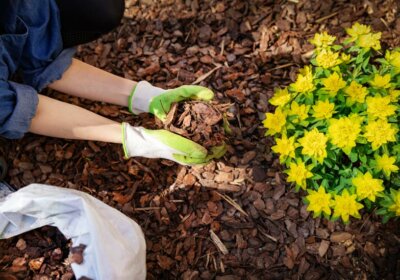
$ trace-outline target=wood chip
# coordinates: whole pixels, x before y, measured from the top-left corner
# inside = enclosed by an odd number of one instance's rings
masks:
[[[216,71],[222,67],[222,65],[217,65],[217,66],[208,72],[202,75],[195,80],[192,84],[195,85],[200,83],[206,79],[210,76]]]
[[[227,248],[226,247],[220,239],[214,232],[213,230],[210,230],[210,237],[213,242],[217,247],[220,251],[221,253],[225,255],[229,253]]]
[[[222,194],[218,192],[215,192],[220,196],[226,201],[238,210],[239,212],[248,217],[248,214],[244,211],[240,205],[236,203],[233,199],[228,196],[224,194]]]
[[[322,240],[319,246],[318,251],[319,256],[322,257],[325,255],[329,248],[330,244],[330,242],[325,240]]]
[[[339,243],[344,242],[352,238],[352,234],[351,234],[347,232],[335,232],[331,234],[330,239],[331,242]]]

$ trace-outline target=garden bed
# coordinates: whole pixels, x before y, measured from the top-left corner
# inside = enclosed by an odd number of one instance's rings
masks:
[[[225,109],[231,132],[225,134],[228,151],[224,157],[205,166],[195,167],[179,166],[167,160],[134,158],[125,160],[120,146],[96,142],[72,141],[49,138],[29,134],[21,140],[9,142],[5,152],[10,165],[7,180],[18,189],[30,183],[42,183],[80,190],[89,193],[133,218],[143,229],[147,242],[148,279],[395,279],[400,276],[400,229],[398,220],[383,225],[374,213],[363,212],[360,220],[352,219],[349,225],[318,218],[313,220],[302,201],[304,192],[297,193],[287,185],[278,158],[271,154],[272,139],[264,136],[265,130],[261,124],[266,112],[274,109],[268,103],[275,87],[287,85],[294,80],[298,69],[308,62],[312,46],[307,40],[317,32],[325,30],[339,38],[344,38],[344,28],[351,26],[354,21],[371,25],[375,31],[382,31],[382,48],[400,46],[400,7],[396,1],[250,1],[185,1],[158,1],[162,4],[133,0],[127,2],[126,16],[118,29],[95,42],[79,47],[77,56],[87,62],[119,75],[136,80],[147,80],[157,86],[168,88],[194,83],[208,87],[215,92],[215,103]],[[53,97],[82,106],[112,119],[155,128],[159,124],[149,115],[133,116],[124,108],[67,96],[54,92],[48,92]],[[0,241],[0,271],[7,272],[10,266],[2,265],[4,257],[10,257],[19,239],[27,239],[30,233],[26,236]],[[38,271],[32,270],[29,275],[38,275]]]

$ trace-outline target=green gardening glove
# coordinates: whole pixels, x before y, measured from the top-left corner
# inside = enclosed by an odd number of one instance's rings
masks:
[[[190,140],[166,130],[151,130],[140,127],[133,127],[126,123],[122,123],[123,139],[123,144],[124,152],[126,157],[133,157],[137,156],[149,158],[162,158],[171,160],[184,165],[201,164],[209,162],[213,157],[208,156],[208,151],[200,145]]]
[[[213,99],[214,95],[210,89],[201,86],[191,85],[185,85],[174,89],[166,90],[153,86],[146,81],[141,81],[136,86],[132,92],[129,99],[129,109],[132,113],[137,114],[144,112],[148,112],[153,114],[164,122],[173,103],[179,102],[185,100],[201,100],[208,101]]]

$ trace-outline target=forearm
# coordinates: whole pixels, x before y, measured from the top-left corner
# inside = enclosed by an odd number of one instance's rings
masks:
[[[121,124],[96,114],[80,107],[53,99],[39,94],[39,102],[36,115],[32,120],[29,131],[33,133],[47,136],[70,139],[89,140],[116,143],[121,143]]]
[[[61,79],[56,81],[49,85],[50,88],[72,95],[88,99],[110,103],[123,106],[128,106],[128,99],[131,92],[136,84],[136,82],[117,76],[73,58],[71,65],[63,75]]]

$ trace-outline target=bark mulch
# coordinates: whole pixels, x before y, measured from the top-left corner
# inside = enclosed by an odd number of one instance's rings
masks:
[[[376,214],[364,212],[360,220],[353,220],[347,225],[318,218],[313,219],[302,202],[302,193],[297,193],[285,183],[285,177],[276,157],[271,154],[272,139],[265,137],[261,122],[271,108],[268,102],[275,87],[286,85],[294,79],[298,69],[308,62],[312,48],[308,41],[316,32],[327,30],[340,38],[344,38],[344,29],[356,21],[372,25],[374,29],[382,32],[383,48],[400,46],[399,1],[382,0],[348,1],[288,1],[190,1],[166,0],[154,2],[149,0],[128,0],[124,21],[118,29],[95,42],[79,47],[77,56],[87,62],[129,79],[146,80],[160,87],[169,88],[192,83],[207,86],[216,93],[215,102],[223,111],[231,129],[230,133],[225,133],[228,151],[223,158],[201,167],[179,166],[166,160],[134,158],[124,161],[121,146],[96,142],[72,141],[48,138],[28,134],[22,140],[7,142],[6,155],[11,166],[8,175],[9,182],[18,188],[34,182],[50,184],[87,192],[131,217],[143,228],[147,241],[148,279],[400,279],[400,230],[398,221],[392,221],[383,226]],[[61,251],[63,260],[67,257],[68,243],[48,240],[46,232],[40,230],[0,242],[0,271],[11,273],[15,262],[26,265],[25,279],[68,279],[60,277],[71,272],[68,266],[55,268],[58,274],[51,277],[48,269],[52,264],[52,251]],[[152,116],[134,116],[122,107],[70,97],[54,92],[48,92],[50,96],[81,106],[112,119],[150,127],[158,125]],[[29,268],[32,259],[43,258],[43,265],[38,269]],[[191,111],[188,115],[195,124],[201,124],[193,110],[181,108],[180,112]],[[32,256],[28,251],[39,247],[39,253]],[[33,244],[28,241],[36,237],[44,241]],[[26,249],[20,248],[22,240],[26,243]],[[185,120],[185,128],[189,128],[189,120]],[[48,245],[48,252],[41,251]]]

